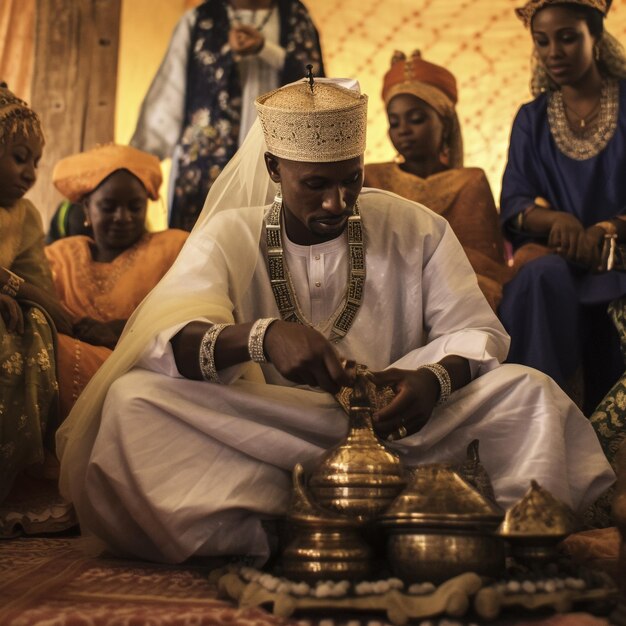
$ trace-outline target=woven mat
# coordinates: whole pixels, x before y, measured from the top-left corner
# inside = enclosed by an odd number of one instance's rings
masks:
[[[87,554],[86,545],[80,537],[59,538],[22,538],[0,541],[0,625],[5,626],[191,626],[214,626],[226,624],[233,626],[381,626],[388,624],[383,616],[355,616],[329,615],[290,620],[279,619],[260,609],[239,609],[217,598],[217,589],[208,582],[208,568],[197,566],[164,566]],[[608,621],[582,614],[573,614],[530,621],[519,618],[497,624],[545,626],[607,626]],[[464,622],[449,619],[427,621],[431,626],[450,624],[477,624],[471,620]]]

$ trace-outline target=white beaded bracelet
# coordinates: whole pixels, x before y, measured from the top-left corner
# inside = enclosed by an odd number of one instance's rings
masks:
[[[437,405],[447,402],[452,392],[451,379],[449,373],[445,367],[439,363],[433,363],[431,364],[426,364],[419,367],[418,369],[427,369],[435,375],[440,385],[440,396]]]
[[[268,328],[278,318],[261,318],[254,323],[250,331],[248,339],[248,350],[250,358],[253,362],[260,363],[266,363],[267,361],[264,350],[264,342],[265,334]]]
[[[214,352],[217,338],[223,329],[231,324],[215,324],[206,331],[201,340],[199,352],[199,365],[203,378],[207,381],[217,383],[221,382],[216,368]]]

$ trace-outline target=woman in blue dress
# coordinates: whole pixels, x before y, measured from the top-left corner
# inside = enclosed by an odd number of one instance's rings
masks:
[[[618,337],[605,310],[610,302],[626,293],[626,274],[609,271],[614,243],[626,240],[626,58],[621,45],[604,30],[604,19],[610,7],[610,0],[531,0],[516,13],[531,30],[534,46],[534,67],[531,85],[535,100],[521,107],[514,121],[501,195],[501,218],[506,234],[513,244],[518,274],[505,288],[499,313],[512,340],[509,361],[533,366],[552,376],[565,390],[571,393],[574,381],[583,373],[585,410],[592,410],[623,370]]]

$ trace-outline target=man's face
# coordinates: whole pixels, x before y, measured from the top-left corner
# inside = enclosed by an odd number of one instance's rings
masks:
[[[266,161],[269,173],[273,181],[281,184],[283,201],[285,225],[290,240],[301,245],[311,245],[331,240],[341,235],[346,227],[348,218],[352,213],[363,184],[363,157],[359,156],[349,160],[326,163],[309,163],[286,160],[266,153]]]

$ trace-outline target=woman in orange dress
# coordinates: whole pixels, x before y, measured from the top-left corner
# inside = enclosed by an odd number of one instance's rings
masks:
[[[150,234],[146,231],[145,222],[148,198],[157,199],[162,178],[158,159],[131,147],[111,144],[62,159],[56,166],[52,177],[55,185],[71,202],[82,202],[85,213],[85,223],[93,228],[93,237],[75,236],[59,240],[46,248],[46,255],[50,263],[58,296],[72,318],[75,337],[59,335],[59,378],[61,413],[66,416],[83,389],[114,348],[127,320],[141,301],[172,266],[189,233],[175,229]]]
[[[463,247],[477,275],[479,285],[493,309],[497,310],[502,294],[502,286],[513,275],[506,262],[497,209],[485,173],[481,168],[463,168],[463,148],[461,132],[455,108],[457,97],[456,79],[448,70],[422,59],[418,51],[408,60],[403,53],[396,52],[392,60],[392,66],[385,76],[382,95],[387,109],[390,139],[400,156],[399,162],[368,164],[365,168],[365,185],[387,190],[424,205],[447,219]]]

